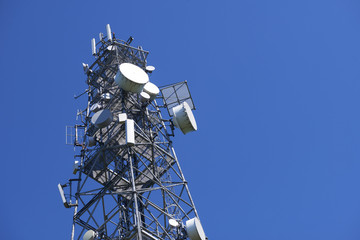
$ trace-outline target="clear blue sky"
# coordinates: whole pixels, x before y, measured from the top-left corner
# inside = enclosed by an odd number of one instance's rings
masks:
[[[63,208],[56,184],[72,177],[73,148],[65,145],[65,125],[75,124],[76,109],[84,106],[86,99],[73,100],[73,94],[82,92],[86,87],[81,62],[92,63],[90,39],[105,31],[105,26],[108,22],[118,37],[126,40],[130,35],[134,36],[134,45],[141,45],[150,52],[148,63],[157,67],[151,78],[152,82],[161,85],[188,80],[197,109],[194,113],[199,127],[199,131],[184,136],[178,130],[174,140],[175,148],[206,232],[210,240],[236,239],[243,240],[360,240],[360,20],[360,2],[353,0],[313,0],[291,1],[282,0],[196,1],[33,1],[0,1],[0,11],[1,131],[1,157],[0,230],[2,239],[44,239],[61,240],[70,238],[72,210]]]

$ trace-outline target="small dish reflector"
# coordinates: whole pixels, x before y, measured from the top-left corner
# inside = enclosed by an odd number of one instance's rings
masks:
[[[141,92],[140,94],[140,98],[141,102],[146,102],[150,100],[150,95],[149,94],[145,92]]]
[[[94,231],[93,230],[89,230],[84,234],[83,239],[84,240],[94,240],[96,235]]]
[[[180,226],[179,222],[177,220],[173,219],[169,219],[169,225],[176,228]]]
[[[129,63],[124,63],[120,64],[118,68],[119,68],[117,73],[115,77],[115,82],[124,90],[129,92],[140,93],[143,89],[144,85],[149,81],[149,78],[145,71],[139,67],[133,64]]]
[[[112,118],[112,114],[109,109],[104,109],[99,111],[94,114],[91,120],[92,124],[99,128],[103,128],[109,125],[112,121],[113,117]]]
[[[193,240],[206,240],[206,237],[204,231],[200,222],[198,218],[195,217],[187,221],[186,222],[186,232],[187,232],[190,239]]]
[[[155,67],[153,66],[146,66],[146,71],[150,73],[154,71],[155,69]]]
[[[197,125],[193,114],[191,109],[187,103],[188,102],[183,102],[183,103],[179,105],[172,108],[173,113],[174,115],[173,119],[174,125],[180,129],[183,133],[184,134],[197,130]]]
[[[158,87],[154,84],[150,82],[149,82],[144,85],[143,91],[149,94],[150,95],[150,99],[151,101],[154,100],[159,93],[160,91]]]

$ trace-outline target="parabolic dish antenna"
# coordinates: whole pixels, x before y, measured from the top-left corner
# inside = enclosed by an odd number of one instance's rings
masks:
[[[150,100],[150,95],[149,94],[145,92],[141,92],[140,95],[140,97],[142,102],[146,102]]]
[[[95,238],[95,232],[93,230],[89,230],[84,234],[83,239],[84,240],[94,240]]]
[[[150,82],[149,82],[144,85],[143,91],[149,94],[150,95],[150,99],[151,101],[154,100],[159,93],[160,91],[158,87],[154,84]]]
[[[115,77],[115,82],[124,90],[129,92],[140,93],[142,90],[144,86],[149,80],[149,78],[145,71],[139,67],[133,64],[129,63],[121,63],[119,67],[117,73]]]
[[[96,127],[101,128],[108,126],[112,121],[113,117],[112,118],[112,114],[109,109],[104,109],[95,113],[92,117],[91,121]]]
[[[176,227],[180,227],[178,226],[180,225],[178,221],[174,219],[169,219],[169,225],[176,228]]]
[[[172,108],[174,125],[177,127],[185,134],[189,132],[196,131],[197,129],[197,125],[195,119],[195,118],[190,107],[187,102],[183,102],[183,103],[179,105]]]
[[[200,222],[198,218],[195,217],[187,221],[186,222],[186,232],[187,232],[190,239],[193,240],[206,240],[206,237],[204,231]]]
[[[151,73],[152,72],[156,69],[155,68],[154,66],[146,66],[146,71]]]

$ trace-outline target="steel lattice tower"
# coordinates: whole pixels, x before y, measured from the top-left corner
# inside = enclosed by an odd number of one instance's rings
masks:
[[[202,230],[197,212],[172,144],[175,126],[181,125],[173,107],[184,108],[184,102],[188,110],[194,106],[186,81],[162,87],[155,98],[156,93],[127,91],[119,85],[120,66],[125,63],[141,68],[148,77],[155,68],[148,66],[146,60],[149,53],[140,47],[131,47],[132,37],[125,41],[116,38],[107,24],[107,38],[100,33],[100,40],[97,44],[92,39],[92,49],[95,60],[91,65],[83,64],[88,88],[82,95],[87,95],[87,106],[77,113],[79,124],[67,128],[67,141],[75,145],[74,177],[64,184],[58,186],[65,207],[74,209],[71,239],[137,239],[141,240],[156,239],[181,239],[204,240],[205,236]]]

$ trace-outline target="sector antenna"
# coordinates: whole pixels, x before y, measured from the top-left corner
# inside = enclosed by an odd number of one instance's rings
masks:
[[[87,103],[82,110],[78,110],[77,115],[78,123],[73,126],[66,126],[66,143],[75,146],[75,159],[73,165],[73,177],[63,184],[58,184],[61,201],[66,208],[73,209],[71,239],[95,240],[99,239],[114,240],[203,240],[207,239],[188,187],[172,144],[176,131],[185,134],[198,130],[193,111],[195,107],[186,81],[158,87],[155,79],[150,79],[156,67],[146,64],[149,52],[140,47],[131,46],[132,36],[127,41],[116,38],[109,25],[106,25],[106,36],[100,32],[98,43],[94,37],[91,41],[91,54],[96,58],[92,64],[82,64],[86,77],[87,88],[85,92],[76,97],[87,96]]]

